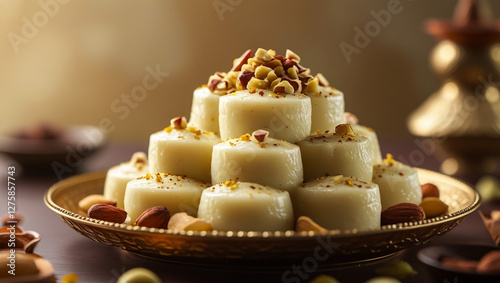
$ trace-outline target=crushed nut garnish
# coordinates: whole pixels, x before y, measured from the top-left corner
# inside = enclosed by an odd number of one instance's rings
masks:
[[[227,180],[224,184],[227,188],[228,186],[231,190],[235,190],[238,186],[238,183],[237,183],[233,181],[229,180],[228,182]]]
[[[249,134],[245,134],[240,137],[241,141],[249,141],[251,136]]]
[[[393,166],[394,164],[394,162],[393,155],[389,153],[386,156],[386,157],[385,161],[390,165],[388,166]]]
[[[155,177],[156,182],[162,182],[163,178],[162,180],[162,177],[160,173],[157,173]]]
[[[342,182],[343,176],[341,175],[337,175],[333,177],[333,180],[335,184],[340,184]]]
[[[264,142],[265,138],[269,135],[269,132],[264,130],[257,130],[252,133],[252,136],[260,143]]]
[[[354,136],[356,135],[352,128],[350,124],[340,124],[335,127],[335,133],[338,135],[345,135]]]
[[[181,116],[177,117],[176,117],[170,120],[170,127],[173,129],[178,129],[176,130],[185,129],[187,128],[187,121],[185,117],[179,117]]]
[[[144,179],[149,180],[154,177],[149,173],[145,174],[147,175],[137,178],[138,179]]]

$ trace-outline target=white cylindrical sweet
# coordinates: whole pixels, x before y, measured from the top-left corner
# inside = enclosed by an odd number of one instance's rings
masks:
[[[246,182],[253,182],[279,189],[290,191],[294,189],[302,183],[303,179],[303,174],[301,154],[298,146],[285,141],[267,137],[261,142],[254,137],[247,134],[239,138],[225,141],[218,144],[213,147],[211,171],[212,169],[212,184],[224,182],[230,180],[238,180]]]
[[[185,212],[191,216],[196,217],[202,191],[206,188],[206,184],[202,182],[182,176],[159,173],[155,174],[149,174],[131,181],[127,185],[124,201],[124,208],[130,218],[132,224],[146,210],[155,206],[163,206],[167,208],[172,215],[178,212]]]
[[[422,199],[422,192],[418,177],[418,174],[416,170],[400,162],[386,159],[382,163],[374,166],[373,175],[373,182],[379,185],[382,204],[382,208],[385,209],[393,205],[404,202],[420,204]]]
[[[198,217],[207,221],[211,224],[214,230],[229,231],[284,231],[293,229],[294,221],[293,210],[291,200],[288,192],[282,190],[278,190],[258,184],[245,182],[227,182],[215,185],[203,191],[200,202],[198,213]]]
[[[179,175],[184,175],[188,177],[209,183],[211,179],[210,167],[212,156],[212,147],[220,141],[219,137],[212,132],[203,132],[191,127],[184,129],[173,129],[169,127],[165,130],[152,134],[150,138],[149,149],[149,169],[151,174],[164,173]]]
[[[356,135],[341,135],[328,132],[328,133],[312,135],[305,139],[297,143],[301,150],[304,173],[304,181],[310,181],[318,177],[339,175],[350,176],[367,181],[371,181],[373,172],[372,157],[368,143],[368,139],[362,136]]]
[[[114,166],[108,170],[106,175],[104,187],[104,193],[105,198],[115,201],[117,204],[116,206],[122,209],[124,208],[124,197],[127,183],[130,181],[146,174],[149,172],[149,166],[148,168],[146,153],[139,152],[134,154],[132,158],[129,162],[125,162],[118,165]]]
[[[204,131],[208,131],[213,132],[217,134],[219,133],[219,99],[222,96],[211,91],[210,91],[208,87],[200,87],[195,90],[193,94],[193,98],[190,117],[189,125],[195,127]]]
[[[337,176],[320,177],[313,181],[306,183],[295,191],[293,198],[295,217],[307,216],[324,228],[332,230],[349,230],[353,229],[362,230],[366,230],[380,227],[381,207],[380,194],[377,184],[360,180],[352,177],[344,177],[339,175]]]
[[[271,137],[287,141],[293,143],[302,139],[310,134],[311,126],[311,100],[308,96],[300,94],[276,94],[268,90],[262,90],[258,89],[254,94],[247,90],[237,91],[220,98],[219,109],[219,119],[220,135],[222,140],[240,137],[241,135],[261,129],[269,131]]]
[[[318,130],[323,131],[334,131],[336,126],[344,122],[344,94],[335,88],[318,86],[318,92],[313,94],[307,94],[311,98],[312,110],[312,114],[311,133],[316,133]]]
[[[365,126],[359,125],[352,125],[353,129],[356,134],[363,136],[367,138],[368,138],[369,145],[372,155],[372,161],[374,165],[376,164],[380,164],[382,161],[382,156],[381,151],[376,133],[373,129]]]

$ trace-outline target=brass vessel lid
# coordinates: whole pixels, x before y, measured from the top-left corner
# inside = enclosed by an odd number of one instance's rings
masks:
[[[440,39],[448,39],[458,43],[467,44],[477,44],[481,45],[491,43],[500,42],[500,20],[494,20],[491,15],[489,5],[482,0],[460,0],[457,5],[452,19],[431,19],[425,22],[425,28],[428,33]]]

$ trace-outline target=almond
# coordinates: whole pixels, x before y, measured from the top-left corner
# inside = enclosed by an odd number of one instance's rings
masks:
[[[320,87],[321,86],[328,87],[329,85],[329,83],[327,79],[320,73],[319,73],[314,77],[318,78],[319,82]]]
[[[461,258],[457,258],[445,256],[444,257],[440,259],[441,263],[445,266],[464,272],[476,272],[476,270],[478,263],[477,261],[460,259]]]
[[[247,85],[250,80],[255,76],[255,73],[253,72],[243,72],[238,78],[239,83],[240,83],[243,88],[247,88]]]
[[[253,53],[251,49],[249,49],[244,53],[239,57],[239,58],[234,61],[233,68],[232,67],[231,71],[240,71],[242,66],[247,63],[248,59],[252,57],[253,55]]]
[[[269,132],[264,130],[257,130],[252,133],[252,135],[256,140],[260,142],[264,142],[265,138],[269,135]]]
[[[490,215],[491,217],[491,219],[496,220],[500,220],[500,210],[495,210],[491,211]]]
[[[170,125],[172,128],[173,129],[177,129],[179,130],[186,129],[187,125],[187,121],[185,117],[177,116],[179,117],[172,118],[170,121]]]
[[[111,222],[122,223],[126,220],[127,216],[127,212],[115,206],[107,204],[95,204],[89,208],[88,213],[88,217],[100,220]]]
[[[431,197],[435,197],[439,198],[440,195],[438,187],[436,185],[429,183],[428,183],[421,186],[422,192],[422,198]]]
[[[183,230],[204,231],[212,231],[212,227],[211,224],[204,220],[187,215],[188,214],[184,212],[180,212],[182,213],[177,213],[172,216],[168,224],[168,229],[177,230]]]
[[[384,225],[400,223],[407,222],[419,221],[425,219],[426,214],[423,209],[419,205],[412,203],[400,203],[387,208],[383,212],[382,210],[381,217],[381,224]]]
[[[112,201],[114,200],[107,199],[104,195],[100,194],[91,194],[84,198],[78,202],[78,206],[84,211],[89,211],[90,207],[96,204],[107,204],[111,205],[116,206],[116,202]]]
[[[289,59],[295,61],[297,63],[301,62],[300,61],[300,57],[297,54],[292,51],[288,49],[286,51],[286,56],[285,54],[286,59]]]
[[[358,124],[358,120],[357,116],[349,112],[344,112],[344,118],[347,124],[353,125],[357,125]]]
[[[297,219],[295,229],[297,232],[308,231],[322,232],[326,232],[327,230],[316,223],[310,218],[306,216],[302,216]]]
[[[436,197],[427,197],[422,200],[422,202],[420,205],[424,211],[427,217],[430,218],[439,216],[447,212],[448,208],[448,205]]]
[[[162,206],[156,206],[148,209],[141,214],[136,220],[136,225],[140,226],[144,226],[150,228],[162,228],[166,229],[168,227],[168,223],[170,219],[170,214],[167,208]]]
[[[479,262],[477,266],[477,271],[478,273],[491,274],[500,274],[500,250],[495,250],[497,251],[492,251],[483,256]]]
[[[335,133],[339,135],[349,135],[353,136],[356,135],[352,128],[353,127],[349,124],[340,124],[335,127]]]

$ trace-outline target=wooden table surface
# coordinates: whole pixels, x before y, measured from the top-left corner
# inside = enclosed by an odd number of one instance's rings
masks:
[[[36,248],[35,252],[48,260],[53,264],[58,280],[68,273],[74,273],[78,275],[81,282],[114,282],[123,272],[134,267],[145,267],[154,271],[166,282],[288,282],[281,277],[284,271],[260,273],[254,272],[245,272],[237,269],[231,270],[220,270],[208,268],[197,268],[184,265],[151,260],[132,255],[115,247],[108,246],[98,243],[78,234],[64,223],[58,215],[45,206],[43,202],[43,196],[51,185],[59,180],[50,172],[41,176],[18,173],[17,178],[17,211],[25,215],[25,220],[21,227],[25,230],[37,231],[41,236],[42,240]],[[430,244],[450,244],[454,243],[488,245],[494,245],[476,210],[460,224],[450,232],[435,240]],[[147,151],[147,145],[109,145],[89,159],[84,165],[78,168],[78,173],[105,170],[112,166],[129,159],[133,152],[140,150]],[[345,282],[362,282],[374,275],[371,269],[359,267],[345,270],[337,270],[323,271],[318,273],[306,274],[307,278],[301,282],[307,282],[319,274],[329,274]],[[398,256],[410,263],[419,274],[407,278],[402,282],[434,282],[428,268],[415,257],[421,246],[402,251]],[[390,151],[395,157],[402,156],[410,156],[411,152],[418,150],[417,145],[410,140],[381,142],[383,154]],[[420,167],[433,170],[437,169],[437,162],[432,156],[428,156]],[[500,209],[499,205],[483,204],[478,210]],[[7,211],[4,200],[0,205],[1,211]],[[447,282],[456,282],[453,278],[449,278]],[[3,190],[2,200],[7,191]]]

